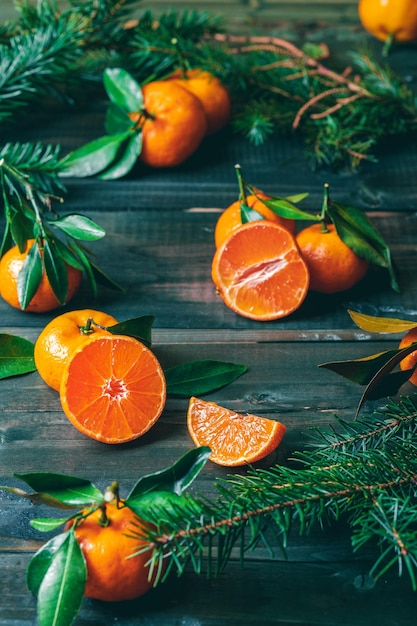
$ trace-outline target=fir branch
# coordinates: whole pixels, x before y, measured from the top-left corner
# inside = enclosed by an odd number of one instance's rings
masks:
[[[231,557],[233,548],[238,547],[242,560],[248,551],[261,542],[271,549],[270,530],[275,529],[275,542],[284,554],[293,527],[301,534],[307,534],[314,525],[324,526],[343,517],[352,528],[352,547],[357,550],[367,543],[376,544],[378,552],[370,574],[378,579],[396,564],[400,573],[407,571],[413,588],[417,589],[417,511],[416,498],[417,466],[417,441],[416,437],[417,405],[414,398],[404,398],[397,404],[391,401],[386,411],[374,413],[362,422],[349,425],[340,422],[342,433],[339,441],[334,429],[318,432],[323,444],[317,447],[317,437],[310,449],[295,456],[298,467],[275,466],[268,469],[249,468],[247,474],[217,480],[215,485],[220,495],[214,502],[199,496],[183,496],[182,501],[168,511],[160,507],[149,510],[148,519],[157,526],[149,535],[153,561],[168,555],[168,571],[174,566],[180,573],[189,565],[199,573],[206,568],[208,574],[219,574]]]

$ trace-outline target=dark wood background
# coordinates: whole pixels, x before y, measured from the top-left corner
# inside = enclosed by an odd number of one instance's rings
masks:
[[[271,462],[282,460],[291,450],[303,448],[309,427],[332,425],[335,416],[352,420],[362,389],[317,366],[323,362],[365,356],[397,345],[398,337],[365,333],[355,327],[347,313],[348,308],[375,315],[417,319],[417,284],[416,141],[412,136],[388,141],[378,149],[378,164],[364,164],[358,171],[312,171],[305,159],[303,141],[299,136],[276,139],[257,149],[227,130],[206,140],[193,158],[173,171],[150,171],[139,166],[124,180],[104,183],[96,180],[68,180],[65,210],[86,213],[107,229],[107,238],[91,246],[101,267],[125,287],[124,295],[104,290],[94,302],[86,284],[67,308],[99,308],[121,320],[144,314],[155,315],[154,348],[164,367],[198,358],[212,358],[248,364],[248,374],[208,398],[233,408],[278,419],[288,425],[285,441]],[[292,536],[287,558],[258,549],[250,555],[243,569],[234,557],[220,578],[209,581],[189,571],[181,579],[174,578],[135,602],[116,605],[85,601],[76,626],[101,626],[115,623],[125,626],[237,626],[241,624],[317,626],[374,626],[415,625],[415,597],[406,578],[392,572],[374,585],[367,575],[374,553],[371,547],[353,555],[347,530],[343,521],[327,529],[315,528],[308,537]],[[305,209],[319,210],[324,182],[329,182],[335,199],[365,208],[389,244],[401,279],[402,294],[391,291],[385,272],[373,270],[358,287],[338,296],[309,295],[302,308],[289,318],[269,323],[254,322],[237,316],[218,299],[210,278],[214,225],[221,210],[237,198],[234,164],[240,162],[246,178],[265,191],[281,195],[309,191]],[[187,400],[170,398],[158,424],[139,441],[123,446],[108,446],[85,438],[70,425],[62,412],[58,395],[33,374],[0,382],[0,484],[18,484],[12,474],[45,470],[84,475],[101,487],[118,478],[123,495],[142,474],[166,467],[192,446],[185,424]],[[275,2],[210,4],[210,8],[223,8],[236,17],[237,6],[249,26],[255,15],[262,29],[288,34],[294,41],[327,41],[331,51],[330,63],[344,64],[348,51],[371,41],[357,23],[355,2]],[[30,527],[29,520],[47,512],[0,491],[0,623],[4,626],[31,626],[36,624],[36,601],[25,589],[25,569],[33,553],[46,539]],[[99,102],[84,111],[65,111],[2,133],[1,141],[40,141],[62,145],[63,154],[102,133],[104,104]],[[39,315],[18,312],[0,302],[0,332],[10,332],[34,340],[55,313]],[[390,59],[391,66],[413,84],[416,76],[416,48],[412,45],[397,49]],[[209,462],[192,489],[213,496],[215,479],[230,472]],[[0,18],[10,17],[9,2],[0,5]],[[208,8],[202,3],[193,3],[193,8]],[[403,393],[415,391],[409,384]]]

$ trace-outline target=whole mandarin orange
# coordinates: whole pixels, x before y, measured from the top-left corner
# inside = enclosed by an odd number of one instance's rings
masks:
[[[296,240],[301,253],[308,266],[310,277],[310,289],[322,293],[331,294],[347,290],[354,286],[366,275],[369,266],[368,262],[361,258],[348,246],[342,241],[337,232],[334,224],[328,224],[324,227],[321,223],[316,223],[305,228],[296,235]]]
[[[148,83],[142,87],[144,106],[144,111],[138,112],[132,112],[128,115],[136,124],[142,128],[142,149],[139,157],[142,162],[152,167],[159,168],[173,167],[179,165],[191,156],[199,146],[206,133],[207,123],[205,112],[199,99],[189,91],[174,82],[161,80]]]
[[[214,232],[215,244],[217,248],[227,239],[230,234],[242,225],[241,217],[240,200],[234,202],[222,212],[216,223]],[[261,199],[254,195],[248,195],[246,198],[246,204],[251,208],[258,212],[265,219],[278,224],[284,227],[293,234],[295,233],[295,220],[283,218],[278,215],[264,204]],[[264,199],[270,199],[265,194]]]
[[[417,361],[417,344],[416,346],[416,350],[412,352],[403,359],[400,363],[400,370],[406,370],[410,369],[414,367]],[[407,332],[401,340],[399,346],[399,350],[407,347],[411,344],[417,341],[417,327]],[[409,379],[409,380],[413,385],[417,386],[417,371],[416,369]]]
[[[231,98],[228,90],[222,82],[215,76],[211,73],[198,68],[184,71],[178,70],[166,79],[172,82],[175,82],[197,96],[201,102],[205,111],[207,119],[207,134],[212,134],[218,131],[225,126],[229,122],[231,114]]]
[[[25,260],[30,250],[35,243],[35,239],[30,239],[24,252],[20,252],[18,246],[14,246],[7,251],[0,260],[0,295],[8,304],[17,309],[22,310],[19,300],[18,293],[18,283],[19,275]],[[38,289],[29,304],[24,310],[30,312],[41,313],[53,310],[62,306],[53,291],[44,270],[42,276]],[[70,301],[77,291],[82,281],[82,271],[72,266],[66,264],[68,280],[68,287],[66,303]]]
[[[145,545],[145,540],[131,535],[139,535],[151,526],[121,502],[114,501],[105,505],[105,521],[103,522],[103,511],[99,508],[78,522],[74,530],[76,538],[85,558],[87,571],[87,579],[84,595],[89,598],[110,602],[131,600],[141,596],[151,589],[154,584],[155,576],[151,576],[147,562],[151,552],[132,555]]]
[[[63,372],[68,359],[78,346],[104,334],[109,334],[106,328],[118,323],[114,317],[103,312],[90,309],[83,309],[67,312],[54,318],[45,326],[35,342],[34,353],[35,364],[42,379],[52,388],[59,391]]]

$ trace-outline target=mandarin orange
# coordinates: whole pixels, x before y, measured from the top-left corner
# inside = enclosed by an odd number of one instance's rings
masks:
[[[231,98],[228,90],[222,82],[215,76],[211,73],[198,68],[184,71],[178,70],[168,77],[167,80],[178,84],[192,93],[199,99],[203,106],[207,120],[207,134],[212,134],[218,131],[225,126],[229,122],[231,114]]]
[[[310,275],[310,289],[322,293],[331,294],[347,290],[354,286],[366,275],[369,265],[367,261],[361,258],[348,246],[342,241],[335,228],[334,224],[326,224],[316,223],[305,228],[297,234],[296,240],[302,255],[307,264]]]
[[[309,284],[309,274],[307,266],[300,254],[293,235],[282,226],[266,220],[244,223],[232,233],[215,252],[212,263],[212,278],[219,294],[227,306],[237,313],[250,319],[262,321],[278,319],[289,315],[299,308],[307,295]]]
[[[240,466],[258,461],[266,457],[278,447],[286,431],[286,427],[281,422],[249,414],[241,414],[221,406],[216,403],[202,400],[191,396],[189,403],[187,418],[188,431],[193,441],[196,446],[207,446],[211,448],[210,460],[220,465],[229,466]]]
[[[164,408],[166,399],[166,381],[161,365],[151,350],[133,337],[118,335],[101,335],[93,338],[77,347],[65,364],[60,387],[60,398],[63,411],[70,421],[79,431],[95,440],[111,444],[124,443],[136,439],[144,434],[156,423]]]
[[[64,313],[51,320],[43,329],[35,342],[34,351],[35,364],[42,379],[52,388],[59,391],[65,365],[73,351],[80,345],[104,334],[108,334],[107,327],[112,326],[118,322],[114,317],[103,312],[90,309],[83,309]]]
[[[138,112],[132,112],[128,115],[142,130],[142,150],[139,158],[144,163],[152,167],[161,168],[178,166],[192,155],[199,146],[207,131],[207,121],[203,106],[198,98],[189,91],[174,82],[160,80],[147,83],[142,87],[144,106],[144,111]]]
[[[153,587],[155,579],[155,574],[151,575],[150,569],[147,563],[151,552],[136,553],[147,543],[141,537],[150,525],[138,516],[121,501],[105,503],[105,512],[100,508],[91,513],[83,511],[86,517],[76,522],[74,531],[77,541],[81,548],[86,562],[87,578],[84,595],[90,598],[110,602],[131,600],[143,595]],[[103,513],[106,518],[103,522]]]
[[[215,242],[216,248],[220,246],[230,234],[242,225],[241,214],[241,201],[237,200],[225,209],[221,214],[216,223],[214,233]],[[278,215],[264,204],[261,199],[254,195],[248,195],[246,198],[246,205],[257,212],[265,219],[281,225],[294,235],[295,232],[295,220],[283,218]],[[266,195],[263,198],[268,199]]]
[[[416,344],[416,350],[407,355],[400,363],[400,369],[405,370],[412,369],[416,365],[417,361],[417,342]],[[417,341],[417,326],[406,333],[401,340],[399,345],[399,349],[405,348]],[[415,370],[409,379],[409,380],[413,385],[417,386],[417,370]]]
[[[23,310],[19,300],[19,276],[25,261],[30,250],[35,243],[35,239],[29,239],[25,251],[20,253],[18,246],[14,246],[7,251],[0,260],[0,295],[8,304],[17,309]],[[29,304],[24,310],[28,312],[41,313],[50,311],[60,307],[64,304],[59,301],[52,289],[45,270],[43,271],[39,286]],[[70,265],[66,264],[68,283],[67,293],[65,303],[68,303],[76,293],[82,281],[82,271]]]

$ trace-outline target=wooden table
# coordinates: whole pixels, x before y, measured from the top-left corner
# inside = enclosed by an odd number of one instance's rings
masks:
[[[248,372],[232,384],[206,397],[239,411],[255,413],[283,421],[288,428],[282,451],[301,450],[309,427],[332,425],[335,415],[350,421],[363,390],[329,371],[317,368],[319,363],[368,355],[397,345],[398,337],[363,333],[356,328],[347,313],[348,308],[375,315],[417,319],[417,284],[416,143],[404,141],[382,147],[379,164],[365,164],[356,172],[311,171],[306,163],[301,138],[275,139],[258,149],[226,131],[205,141],[196,155],[187,163],[173,171],[136,171],[123,180],[103,183],[97,180],[69,180],[65,209],[90,215],[108,231],[105,239],[92,245],[101,267],[124,286],[125,294],[102,291],[94,302],[86,285],[67,308],[99,308],[121,320],[145,314],[154,314],[153,346],[164,367],[199,358],[219,359],[248,364]],[[374,553],[365,549],[354,554],[343,522],[323,530],[316,528],[306,538],[293,533],[286,561],[278,551],[274,556],[259,548],[249,555],[244,567],[233,557],[220,578],[209,581],[188,571],[180,578],[174,577],[136,602],[114,605],[85,600],[76,626],[119,624],[125,626],[221,626],[289,624],[309,626],[386,626],[415,624],[415,597],[406,578],[392,572],[373,587],[366,576]],[[252,322],[228,310],[216,294],[210,278],[214,225],[221,210],[237,198],[234,164],[241,163],[246,178],[265,191],[282,195],[308,191],[305,208],[317,211],[321,203],[323,182],[329,182],[335,199],[365,208],[389,244],[403,285],[401,294],[393,293],[383,273],[373,272],[354,290],[335,296],[309,295],[301,309],[289,318],[269,323]],[[0,483],[18,484],[12,474],[34,471],[64,472],[87,477],[102,488],[117,478],[124,494],[141,475],[167,467],[192,446],[186,426],[187,399],[168,399],[162,418],[149,433],[132,445],[107,446],[84,437],[69,424],[61,409],[58,395],[34,373],[0,382]],[[36,624],[36,601],[25,588],[25,569],[32,555],[46,539],[28,525],[32,518],[42,515],[38,508],[9,494],[0,492],[0,625],[27,626]],[[64,153],[101,133],[103,120],[101,103],[84,112],[57,113],[39,124],[13,130],[1,139],[60,143]],[[0,301],[0,330],[34,340],[55,313],[39,315],[18,312]],[[214,494],[214,480],[231,472],[208,462],[192,489],[210,496]],[[415,48],[400,49],[391,57],[395,69],[416,79]],[[328,43],[342,54],[364,35],[339,28]]]

